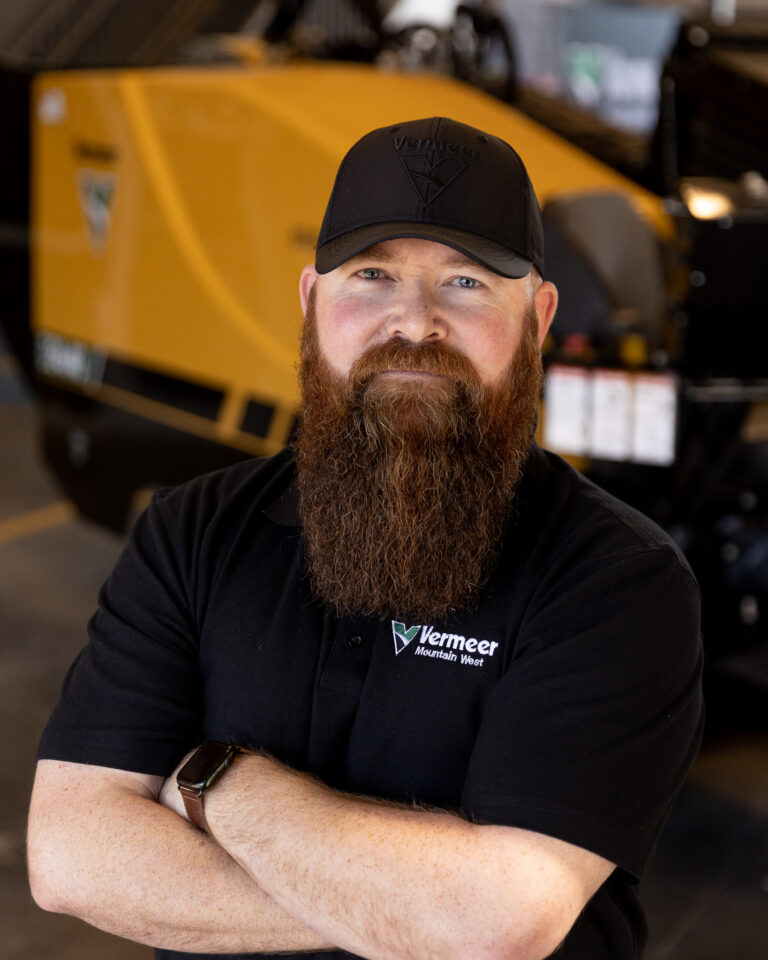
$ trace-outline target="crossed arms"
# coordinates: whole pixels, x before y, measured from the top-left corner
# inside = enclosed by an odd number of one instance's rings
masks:
[[[213,953],[309,951],[338,947],[374,960],[478,958],[528,960],[546,957],[558,946],[592,895],[611,873],[614,865],[593,853],[559,839],[513,827],[473,824],[451,814],[382,804],[364,797],[339,793],[266,757],[240,756],[235,765],[206,795],[206,815],[215,840],[186,822],[174,783],[156,777],[95,766],[46,760],[39,762],[29,820],[29,868],[33,896],[43,909],[71,914],[110,932],[164,949]]]

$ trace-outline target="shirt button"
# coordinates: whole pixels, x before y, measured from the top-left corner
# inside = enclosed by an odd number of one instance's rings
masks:
[[[347,643],[350,648],[354,649],[358,649],[362,647],[364,643],[364,638],[359,635],[352,635],[347,638]]]

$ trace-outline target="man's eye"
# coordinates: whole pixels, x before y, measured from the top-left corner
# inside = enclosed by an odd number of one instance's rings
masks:
[[[469,289],[477,287],[480,282],[473,278],[464,276],[456,277],[451,281],[454,285]]]
[[[365,268],[359,271],[358,270],[358,275],[365,279],[375,280],[381,278],[381,271],[376,268]]]

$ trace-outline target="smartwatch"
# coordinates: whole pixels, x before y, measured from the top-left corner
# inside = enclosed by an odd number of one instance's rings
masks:
[[[177,784],[183,799],[185,809],[190,821],[205,832],[210,833],[204,811],[204,794],[224,773],[232,764],[238,754],[249,751],[237,746],[217,741],[206,741],[192,755],[177,774]]]

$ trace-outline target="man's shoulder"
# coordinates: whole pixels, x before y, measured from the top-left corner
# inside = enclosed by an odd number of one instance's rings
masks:
[[[535,491],[531,499],[539,528],[562,549],[569,543],[582,549],[588,544],[595,551],[605,556],[618,556],[627,552],[666,551],[687,569],[688,565],[682,552],[670,535],[646,515],[597,485],[556,454],[536,447],[533,456],[532,470],[535,477]]]
[[[278,507],[292,487],[295,475],[293,453],[289,447],[271,457],[250,458],[221,469],[197,476],[179,485],[158,490],[153,497],[153,506],[165,516],[172,517],[175,523],[182,525],[193,517],[199,522],[203,518],[209,521],[216,516],[239,510],[255,511],[280,514]],[[283,510],[287,517],[285,522],[289,522],[292,512]]]

